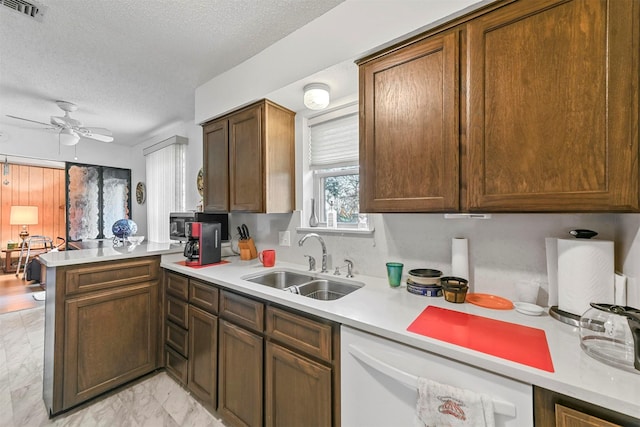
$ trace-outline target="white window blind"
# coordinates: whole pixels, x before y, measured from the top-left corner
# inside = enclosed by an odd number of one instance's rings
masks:
[[[341,166],[358,165],[359,142],[358,137],[358,116],[357,112],[344,114],[345,110],[331,112],[325,116],[319,116],[309,120],[310,135],[309,148],[309,165],[313,168],[332,166]],[[334,118],[335,113],[341,113],[341,116]]]
[[[186,138],[180,137],[174,137],[177,141],[167,145],[162,143],[164,146],[156,150],[149,149],[144,151],[146,164],[147,212],[147,224],[148,240],[155,242],[169,242],[169,213],[184,211],[186,203],[185,186]]]

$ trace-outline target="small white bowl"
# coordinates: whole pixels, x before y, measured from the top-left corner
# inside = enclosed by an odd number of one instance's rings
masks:
[[[128,237],[128,241],[134,245],[137,245],[143,242],[145,238],[146,237],[144,235],[138,236],[133,235],[135,236],[130,236]]]
[[[540,306],[534,304],[523,302],[514,302],[515,309],[519,312],[526,315],[535,316],[539,316],[544,312],[544,308]]]

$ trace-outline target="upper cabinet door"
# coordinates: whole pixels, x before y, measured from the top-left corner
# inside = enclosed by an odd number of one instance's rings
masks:
[[[638,209],[638,26],[640,2],[631,0],[529,0],[523,0],[478,17],[468,22],[467,65],[467,118],[468,188],[466,209],[473,211],[629,211]]]
[[[228,122],[225,118],[206,125],[203,129],[204,140],[203,155],[204,153],[203,166],[204,185],[203,196],[204,210],[208,212],[229,212],[229,182],[228,173],[229,169],[228,144]]]
[[[295,168],[294,157],[295,135],[295,113],[268,100],[264,99],[205,124],[203,128],[205,185],[204,190],[205,212],[216,212],[291,213],[295,207]]]
[[[451,32],[446,34],[433,36],[367,62],[360,64],[360,212],[430,212],[457,210],[459,206],[459,103],[458,89],[459,63],[458,32]]]
[[[232,211],[255,212],[264,212],[263,201],[264,188],[263,167],[263,126],[262,121],[263,103],[254,107],[229,116],[229,144],[230,182],[230,207]]]

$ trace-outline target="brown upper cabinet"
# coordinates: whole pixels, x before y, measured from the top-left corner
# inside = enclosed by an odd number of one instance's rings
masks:
[[[633,0],[514,0],[497,2],[360,61],[361,142],[361,211],[366,212],[439,212],[446,211],[493,212],[620,212],[640,210],[638,159],[638,111],[640,3]]]
[[[294,180],[295,176],[294,151],[295,125],[294,121],[295,113],[267,100],[262,100],[247,107],[208,122],[203,125],[203,136],[204,210],[208,212],[230,212],[283,213],[292,212],[295,204]]]
[[[457,210],[459,206],[459,162],[458,31],[445,34],[439,34],[362,65],[359,70],[361,123],[360,130],[360,183],[362,191],[360,200],[362,212],[413,212]]]

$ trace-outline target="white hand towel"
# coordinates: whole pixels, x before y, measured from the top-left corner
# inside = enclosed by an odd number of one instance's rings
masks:
[[[459,426],[470,427],[495,427],[493,402],[492,398],[483,394],[443,384],[424,378],[418,378],[418,398],[416,408],[416,414],[423,427],[455,427]]]

